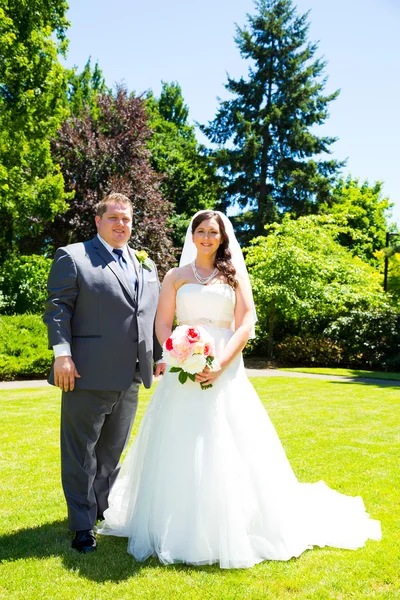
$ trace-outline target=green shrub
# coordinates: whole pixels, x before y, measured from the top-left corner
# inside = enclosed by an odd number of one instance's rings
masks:
[[[328,366],[334,367],[341,363],[342,357],[342,348],[327,338],[316,338],[308,336],[301,337],[297,336],[288,336],[281,343],[277,344],[276,350],[278,359],[284,363],[303,366],[313,366],[317,367]]]
[[[329,324],[353,310],[366,311],[371,310],[384,311],[389,305],[388,296],[383,292],[382,277],[377,269],[361,260],[339,244],[341,230],[328,215],[324,217],[312,215],[295,219],[285,216],[281,224],[272,224],[267,229],[267,235],[255,238],[245,250],[257,310],[259,339],[253,345],[255,351],[263,352],[269,337],[269,351],[273,351],[274,342],[283,343],[289,335],[306,336],[311,339],[328,338],[323,331]]]
[[[346,317],[341,317],[328,326],[321,336],[288,336],[280,343],[276,347],[277,358],[283,363],[302,366],[334,367],[341,365],[350,368],[374,369],[390,371],[398,371],[400,366],[400,314],[393,308],[387,308],[380,311],[351,311]]]
[[[387,370],[397,370],[400,365],[400,313],[392,307],[382,311],[352,311],[346,316],[340,318],[327,327],[324,333],[343,348],[343,362],[350,366],[360,366],[364,368],[377,368]]]
[[[47,330],[39,315],[17,315],[0,317],[0,380],[31,379],[47,377],[52,361],[52,352],[47,347]]]
[[[28,256],[14,256],[6,260],[0,268],[0,313],[8,315],[29,313],[30,314],[43,314],[44,310],[44,305],[47,295],[47,281],[48,275],[52,261],[48,258],[37,255],[30,255]]]

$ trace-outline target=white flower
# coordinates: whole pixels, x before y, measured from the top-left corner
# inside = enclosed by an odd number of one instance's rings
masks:
[[[172,367],[178,367],[179,365],[179,360],[176,358],[171,356],[169,352],[165,350],[164,349],[162,356],[162,360],[168,365]]]
[[[215,372],[220,370],[221,368],[220,361],[219,363],[218,359],[214,358],[213,362],[212,363],[211,371]]]
[[[192,374],[198,373],[202,371],[206,365],[206,360],[204,356],[199,354],[194,354],[188,358],[180,365],[185,372]]]
[[[193,344],[193,353],[202,354],[203,354],[204,350],[205,343],[202,341],[201,341]]]

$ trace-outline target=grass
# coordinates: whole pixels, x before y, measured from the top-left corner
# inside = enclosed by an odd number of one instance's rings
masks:
[[[357,378],[378,379],[392,381],[400,381],[400,373],[390,372],[384,372],[361,370],[354,369],[334,368],[299,367],[294,368],[281,368],[278,370],[305,373],[342,376],[353,378]]]
[[[364,548],[354,551],[325,548],[317,548],[287,562],[267,561],[251,569],[223,571],[217,567],[161,566],[155,558],[138,565],[126,551],[126,539],[103,537],[99,539],[98,552],[83,557],[70,548],[71,535],[66,528],[66,511],[60,484],[58,438],[60,400],[58,390],[44,388],[0,392],[1,477],[0,482],[0,597],[15,600],[103,600],[161,599],[270,600],[393,599],[400,598],[399,530],[398,525],[400,476],[398,467],[400,410],[400,389],[396,387],[281,377],[277,378],[257,378],[252,380],[276,428],[298,478],[310,482],[322,479],[330,486],[349,495],[362,495],[369,513],[382,522],[383,538],[381,542],[368,541]],[[143,390],[135,432],[151,394]]]

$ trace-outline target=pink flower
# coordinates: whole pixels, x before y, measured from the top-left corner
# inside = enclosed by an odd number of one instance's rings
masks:
[[[204,346],[204,348],[203,353],[205,357],[212,355],[212,349],[211,345],[206,343]]]
[[[188,348],[181,347],[179,348],[174,348],[170,353],[170,354],[173,358],[177,358],[179,362],[183,362],[189,357],[192,355],[192,351],[190,347]]]
[[[187,333],[187,339],[188,339],[190,343],[194,343],[200,340],[200,333],[197,328],[193,327],[189,327]]]
[[[173,350],[173,342],[172,337],[169,337],[165,342],[165,346],[166,350],[170,351]]]

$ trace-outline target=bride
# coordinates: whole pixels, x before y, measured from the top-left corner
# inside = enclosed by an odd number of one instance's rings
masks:
[[[250,567],[264,560],[289,560],[315,545],[354,549],[362,547],[368,538],[380,540],[380,523],[369,518],[361,498],[342,495],[322,483],[306,484],[297,481],[269,417],[245,373],[241,352],[253,330],[256,318],[249,280],[242,255],[229,220],[221,212],[200,210],[193,218],[187,234],[180,267],[170,270],[163,281],[156,321],[156,332],[161,345],[170,336],[175,315],[178,324],[201,325],[213,336],[220,367],[216,372],[206,369],[182,385],[175,372],[167,372],[157,388],[111,493],[103,521],[97,528],[98,534],[128,536],[128,550],[139,562],[155,554],[163,564],[182,562],[197,565],[218,563],[222,569]],[[204,391],[200,383],[213,385]]]

